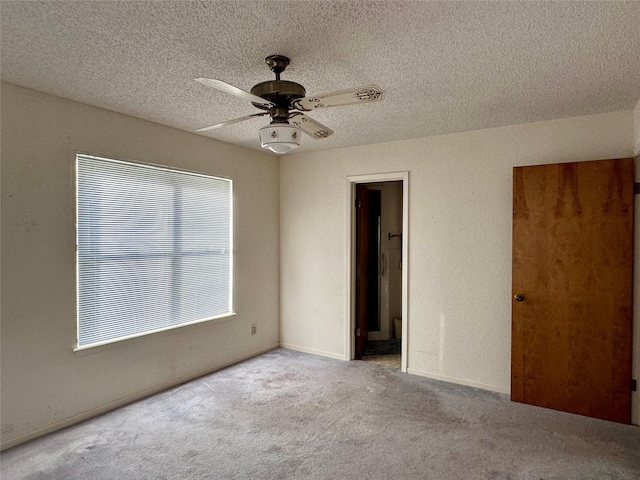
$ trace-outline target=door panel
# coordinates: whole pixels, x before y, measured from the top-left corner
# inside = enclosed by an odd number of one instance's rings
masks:
[[[633,159],[623,159],[514,168],[513,211],[513,250],[512,295],[523,294],[523,301],[512,300],[512,360],[511,399],[516,401],[624,423],[630,423],[631,403],[630,381],[631,377],[632,280],[633,250],[633,192],[634,172]]]

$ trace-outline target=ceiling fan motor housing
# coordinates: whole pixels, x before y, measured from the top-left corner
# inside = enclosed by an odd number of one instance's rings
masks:
[[[252,105],[265,110],[272,110],[272,118],[286,118],[293,101],[306,96],[306,89],[301,85],[294,82],[283,80],[271,80],[256,84],[251,90],[251,94],[266,99],[275,105],[275,107],[270,107],[254,103]]]

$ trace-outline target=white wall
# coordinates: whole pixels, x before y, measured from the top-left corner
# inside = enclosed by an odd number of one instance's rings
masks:
[[[282,157],[280,169],[281,315],[281,344],[300,350],[344,359],[347,279],[345,271],[348,231],[346,220],[346,176],[409,170],[410,197],[409,201],[408,280],[408,372],[508,393],[510,384],[512,166],[626,157],[633,155],[633,111],[626,111],[387,143]],[[637,314],[635,320],[636,331],[640,330]]]
[[[278,161],[275,156],[218,142],[207,138],[7,84],[2,84],[2,371],[2,446],[6,447],[198,375],[279,345]],[[205,323],[160,333],[78,355],[72,351],[76,343],[75,242],[75,205],[74,164],[76,151],[111,157],[160,164],[233,178],[235,192],[236,316],[219,323]],[[258,324],[258,335],[250,336],[250,324]]]

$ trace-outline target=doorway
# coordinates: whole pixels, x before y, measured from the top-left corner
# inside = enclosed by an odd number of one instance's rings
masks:
[[[348,302],[349,306],[348,359],[362,359],[405,371],[407,367],[407,263],[407,235],[408,173],[348,177],[349,196],[349,235],[350,243],[348,268],[349,282]]]

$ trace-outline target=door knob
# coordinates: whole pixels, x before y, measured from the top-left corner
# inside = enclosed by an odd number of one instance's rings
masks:
[[[516,294],[515,296],[514,294],[514,299],[518,302],[522,302],[524,300],[524,296],[521,294]]]

